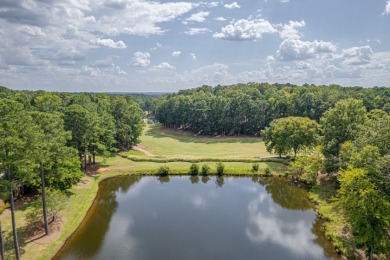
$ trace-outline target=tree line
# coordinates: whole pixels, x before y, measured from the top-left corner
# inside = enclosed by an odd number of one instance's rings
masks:
[[[152,109],[157,120],[162,123],[164,127],[180,130],[186,130],[205,135],[258,135],[275,119],[291,116],[300,117],[307,117],[318,122],[324,113],[335,105],[339,100],[350,98],[361,99],[367,110],[380,109],[390,113],[390,89],[382,87],[366,88],[356,87],[346,88],[336,85],[323,86],[309,85],[298,86],[289,84],[250,83],[227,86],[204,86],[194,89],[182,90],[175,94],[167,94],[155,99]]]
[[[143,128],[143,111],[131,96],[84,93],[56,93],[41,91],[14,91],[0,86],[0,177],[0,194],[3,199],[7,199],[10,203],[15,251],[16,257],[20,258],[14,211],[14,193],[22,186],[41,190],[45,232],[49,234],[46,205],[46,189],[66,191],[79,181],[83,175],[82,170],[86,171],[88,165],[95,164],[95,156],[108,156],[118,151],[129,149],[138,142]]]

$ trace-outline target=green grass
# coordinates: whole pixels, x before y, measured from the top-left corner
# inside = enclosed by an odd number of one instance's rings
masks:
[[[140,139],[142,145],[146,146],[146,150],[157,156],[165,156],[186,157],[190,156],[213,157],[244,157],[253,158],[263,156],[270,156],[260,138],[250,137],[201,137],[186,133],[187,134],[178,134],[168,130],[161,129],[157,123],[153,125],[146,125],[144,132]]]
[[[108,173],[129,174],[156,174],[158,168],[162,165],[166,165],[171,169],[170,174],[187,174],[190,166],[191,166],[192,162],[171,162],[163,163],[144,161],[140,162],[136,162],[119,157],[109,158],[103,163],[103,168],[106,167]],[[225,173],[233,175],[247,175],[252,173],[252,163],[240,162],[224,162],[225,168]],[[287,169],[285,165],[280,163],[270,162],[259,162],[259,174],[263,172],[267,167],[276,175],[282,175]],[[211,173],[215,175],[217,162],[203,161],[198,163],[199,167],[203,164],[208,164],[211,168]]]

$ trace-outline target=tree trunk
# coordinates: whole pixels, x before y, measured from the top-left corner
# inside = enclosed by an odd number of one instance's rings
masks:
[[[8,176],[10,184],[10,199],[12,226],[13,235],[15,252],[15,256],[17,260],[20,260],[20,256],[18,240],[17,232],[16,228],[15,213],[14,200],[12,184],[12,179],[10,166],[8,166]]]
[[[85,150],[84,152],[84,171],[86,174],[87,170],[87,155]]]
[[[2,231],[1,220],[0,223],[0,252],[1,260],[4,260],[5,259],[4,254],[4,243]]]
[[[93,146],[92,156],[93,158],[92,164],[95,164],[96,163],[95,158],[95,146]]]
[[[373,236],[371,235],[369,253],[369,260],[373,260]]]
[[[46,235],[49,235],[49,230],[47,217],[46,200],[45,184],[44,175],[44,167],[43,163],[40,163],[41,177],[41,181],[42,199],[43,213],[44,219],[44,223],[45,231]]]

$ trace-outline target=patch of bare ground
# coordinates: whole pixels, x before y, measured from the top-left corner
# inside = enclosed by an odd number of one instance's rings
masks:
[[[48,244],[58,239],[65,223],[65,221],[64,217],[59,217],[54,221],[50,223],[49,224],[49,235],[45,235],[45,231],[44,227],[42,223],[36,223],[35,225],[31,225],[31,226],[27,231],[27,238],[26,243],[34,243],[42,245]]]
[[[83,178],[77,183],[77,187],[90,187],[90,180],[88,179]]]
[[[31,203],[34,199],[35,201],[35,196],[23,196],[23,197],[16,199],[14,202],[15,209],[17,209],[25,205]],[[11,210],[8,208],[4,210],[4,211],[0,216],[0,220],[11,214]]]
[[[146,149],[146,146],[142,145],[138,144],[140,145],[137,145],[131,148],[134,150],[135,150],[139,151],[143,153],[147,156],[153,156],[155,155],[150,152],[144,149]]]

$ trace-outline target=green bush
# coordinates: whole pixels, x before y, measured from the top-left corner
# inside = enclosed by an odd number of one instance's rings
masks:
[[[189,172],[190,175],[198,175],[199,171],[199,166],[197,164],[193,163],[190,167]]]
[[[210,168],[207,164],[203,164],[201,170],[202,175],[206,176],[207,175],[210,173]]]
[[[164,165],[162,166],[160,166],[157,172],[159,174],[157,175],[164,176],[165,176],[169,174],[170,170],[168,166]]]
[[[258,172],[259,168],[259,163],[253,163],[252,166],[252,171],[254,172]]]
[[[272,175],[271,171],[269,167],[268,167],[265,169],[264,176],[271,176]]]
[[[224,169],[225,167],[223,163],[222,162],[218,162],[216,167],[216,171],[217,175],[221,175],[220,176],[224,174]]]
[[[1,215],[4,211],[6,209],[10,207],[10,204],[8,203],[3,204],[5,205],[0,206],[0,213]]]

